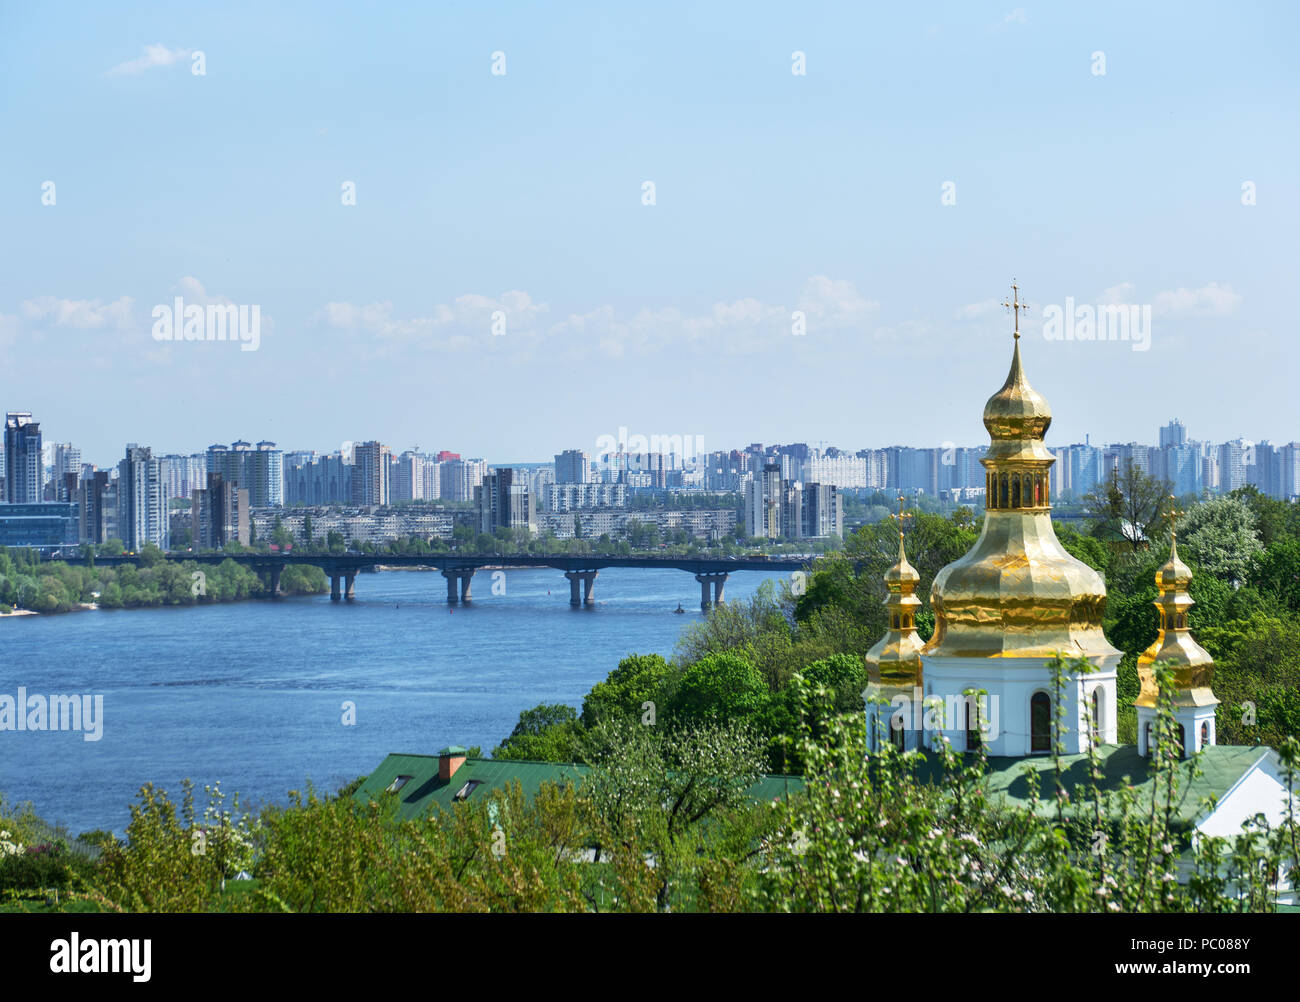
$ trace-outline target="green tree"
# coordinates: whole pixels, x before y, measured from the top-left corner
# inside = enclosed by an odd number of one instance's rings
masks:
[[[605,680],[594,685],[584,700],[581,720],[590,729],[602,720],[614,717],[641,717],[644,712],[643,704],[648,701],[656,704],[655,709],[666,704],[665,691],[675,671],[659,654],[644,655],[632,654],[622,659]]]
[[[606,721],[591,736],[597,751],[594,767],[580,793],[590,808],[592,834],[607,868],[588,873],[588,901],[617,900],[626,910],[681,910],[716,907],[720,899],[736,906],[747,876],[744,861],[762,835],[766,814],[750,806],[745,791],[760,777],[761,739],[741,723],[703,724],[667,731],[622,718]]]
[[[750,721],[763,710],[770,696],[770,690],[761,672],[741,655],[733,653],[713,653],[686,667],[669,702],[669,708],[674,720],[682,722],[701,722],[711,719],[722,721]]]
[[[512,732],[492,753],[492,758],[505,759],[562,762],[578,762],[583,760],[584,754],[582,744],[585,731],[574,708],[564,704],[543,704],[521,712],[519,720]]]
[[[1253,558],[1263,550],[1258,536],[1255,515],[1249,505],[1239,497],[1224,496],[1210,499],[1193,506],[1180,526],[1178,535],[1181,555],[1202,572],[1237,583],[1246,580]]]
[[[1093,520],[1093,535],[1114,542],[1120,542],[1133,552],[1146,547],[1149,540],[1162,533],[1166,524],[1166,514],[1172,485],[1167,481],[1153,478],[1131,460],[1126,460],[1122,466],[1115,469],[1107,480],[1096,485],[1083,499],[1086,514]]]

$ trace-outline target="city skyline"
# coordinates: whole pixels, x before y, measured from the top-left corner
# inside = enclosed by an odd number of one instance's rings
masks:
[[[982,431],[969,414],[942,404],[1001,378],[1010,323],[997,307],[1014,275],[1032,309],[1023,326],[1036,384],[1062,414],[1050,442],[1117,441],[1163,421],[1177,402],[1209,442],[1256,434],[1284,441],[1300,422],[1289,338],[1300,190],[1287,166],[1300,158],[1299,95],[1287,40],[1300,14],[1283,6],[1262,33],[1255,18],[1174,18],[1172,6],[1072,9],[948,4],[924,12],[670,6],[597,17],[595,9],[376,10],[359,25],[344,7],[320,6],[306,29],[294,12],[258,8],[129,10],[9,8],[0,37],[0,83],[12,143],[0,171],[0,221],[9,237],[0,280],[0,348],[11,372],[42,372],[58,357],[58,377],[3,388],[3,407],[62,416],[52,433],[99,457],[115,454],[123,440],[152,441],[162,453],[225,437],[231,408],[258,415],[259,437],[295,444],[345,442],[362,423],[398,442],[422,442],[432,427],[466,454],[527,458],[622,427],[678,428],[714,443],[758,439],[978,443]],[[157,338],[161,309],[181,339],[186,305],[224,310],[240,344]],[[1133,339],[1078,341],[1111,308],[1129,308]],[[384,41],[385,60],[350,58],[358,34]]]
[[[981,449],[988,433],[983,429],[969,441],[916,442],[834,442],[823,439],[801,440],[786,437],[767,441],[741,435],[736,441],[720,445],[703,435],[671,433],[662,429],[639,431],[620,427],[621,439],[605,433],[590,436],[590,446],[572,442],[555,444],[540,457],[502,459],[459,448],[454,457],[487,461],[494,466],[552,466],[563,453],[582,453],[593,464],[599,464],[601,455],[675,455],[689,457],[714,453],[743,453],[752,445],[781,448],[800,445],[824,454],[830,450],[850,455],[863,451],[890,449]],[[408,452],[423,456],[454,455],[445,442],[436,447],[423,447],[416,443],[402,447],[383,435],[376,439],[348,439],[328,448],[290,447],[265,437],[248,438],[219,435],[200,448],[158,446],[155,439],[144,438],[156,454],[165,457],[196,457],[216,448],[228,451],[239,444],[255,451],[267,446],[284,455],[311,453],[320,456],[349,455],[355,447],[374,441],[381,444],[394,461]],[[1254,446],[1268,444],[1276,447],[1300,442],[1300,431],[1255,437],[1237,435],[1223,440],[1194,435],[1180,417],[1170,417],[1155,429],[1156,434],[1149,438],[1131,436],[1104,440],[1086,433],[1077,440],[1051,442],[1049,448],[1061,449],[1084,444],[1096,448],[1136,445],[1163,448],[1166,431],[1176,424],[1183,433],[1178,445],[1193,443],[1211,446],[1239,442]],[[82,435],[44,432],[49,423],[29,411],[6,407],[0,400],[0,413],[21,415],[41,426],[45,452],[53,456],[54,450],[72,447],[79,458],[89,455],[81,445]],[[620,448],[606,451],[602,446],[609,441],[634,444],[639,438],[648,444],[643,448]],[[102,469],[117,464],[126,445],[125,440],[109,463],[95,463],[87,457],[84,462]],[[683,451],[650,447],[656,443],[671,440],[685,442]]]

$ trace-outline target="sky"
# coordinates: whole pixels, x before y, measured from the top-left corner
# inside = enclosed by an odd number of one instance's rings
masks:
[[[1056,415],[1047,442],[1157,441],[1157,428],[1177,416],[1194,439],[1300,440],[1294,293],[1300,255],[1300,65],[1294,57],[1300,5],[935,3],[932,4],[707,3],[43,4],[0,2],[0,409],[33,411],[47,441],[73,441],[88,462],[115,463],[127,441],[183,453],[239,438],[327,452],[356,439],[505,461],[539,460],[619,434],[686,435],[706,450],[795,441],[846,448],[986,444],[980,409],[1007,376],[1013,318],[999,305],[1019,282],[1025,370]],[[243,339],[162,339],[161,312],[233,304],[261,323]],[[1134,307],[1128,340],[1078,340],[1056,323],[1071,308]]]

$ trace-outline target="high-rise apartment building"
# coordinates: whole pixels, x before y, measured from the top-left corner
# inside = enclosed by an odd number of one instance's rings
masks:
[[[206,487],[192,491],[192,508],[193,544],[195,549],[220,549],[232,541],[248,546],[250,539],[249,490],[224,481],[220,474],[208,474]]]
[[[79,520],[79,541],[99,544],[117,536],[116,492],[108,471],[95,470],[79,482],[77,497]]]
[[[1161,448],[1172,446],[1183,446],[1187,444],[1186,431],[1185,427],[1179,419],[1173,419],[1169,424],[1160,428],[1159,433],[1159,444]]]
[[[276,447],[276,443],[269,441],[259,441],[254,449],[244,452],[241,479],[236,482],[238,486],[247,490],[249,504],[254,507],[279,507],[283,505],[283,452]]]
[[[571,449],[555,455],[555,483],[560,484],[585,484],[591,480],[591,465],[590,460],[586,453],[580,450]]]
[[[474,496],[478,511],[479,527],[481,532],[491,534],[498,528],[521,528],[533,532],[536,527],[535,511],[526,484],[519,481],[515,470],[505,466],[485,476],[481,484],[475,488]]]
[[[120,537],[129,551],[139,552],[146,543],[152,543],[165,550],[169,545],[169,523],[161,458],[153,458],[151,448],[138,446],[133,443],[126,446],[126,457],[119,465],[118,490],[118,529]]]
[[[207,472],[207,456],[203,453],[189,455],[171,454],[162,457],[168,500],[177,499],[189,500],[193,490],[205,487]]]
[[[423,500],[425,496],[424,457],[413,451],[409,450],[392,460],[392,501],[397,502]]]
[[[441,462],[425,457],[422,465],[421,476],[422,483],[421,492],[422,498],[427,501],[439,500],[441,496]]]
[[[284,504],[284,467],[283,452],[276,447],[276,443],[268,441],[258,442],[256,446],[240,439],[228,447],[220,444],[210,446],[207,452],[206,474],[219,474],[225,482],[248,490],[250,504],[255,507],[276,507]],[[200,483],[190,488],[205,486]]]
[[[804,480],[833,485],[848,489],[863,489],[871,486],[868,481],[868,458],[858,455],[841,455],[834,457],[815,454],[802,461],[798,470],[792,472]]]
[[[44,482],[44,460],[39,422],[33,421],[31,412],[9,412],[6,417],[4,447],[5,456],[3,501],[12,504],[34,504],[42,501]]]
[[[1247,484],[1247,466],[1254,463],[1256,450],[1254,444],[1246,440],[1239,439],[1221,444],[1218,448],[1218,489],[1224,493],[1229,493]]]
[[[336,453],[325,456],[302,452],[290,454],[286,459],[284,478],[284,501],[286,505],[298,505],[321,506],[332,504],[350,504],[352,499],[351,489],[353,465],[345,461],[343,455]]]
[[[842,496],[834,484],[803,483],[802,492],[802,510],[799,531],[800,538],[810,538],[843,537],[843,525]]]
[[[779,538],[782,534],[781,527],[783,498],[781,488],[781,471],[779,463],[764,464],[760,472],[754,474],[746,486],[745,517],[746,531],[751,537],[764,538]]]
[[[377,440],[355,443],[353,453],[354,458],[352,477],[352,503],[361,506],[387,506],[390,502],[390,449]]]
[[[487,462],[482,459],[462,459],[458,458],[441,461],[440,472],[440,495],[443,500],[453,502],[471,501],[475,499],[475,488],[481,485],[488,471]]]

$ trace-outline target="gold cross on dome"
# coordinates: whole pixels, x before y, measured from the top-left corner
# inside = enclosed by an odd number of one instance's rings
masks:
[[[1170,503],[1170,509],[1167,514],[1171,524],[1171,535],[1176,539],[1176,532],[1177,520],[1187,513],[1176,508],[1176,499],[1173,495],[1169,495],[1168,500]]]
[[[1014,310],[1014,337],[1017,341],[1021,336],[1019,330],[1019,312],[1021,309],[1028,310],[1028,305],[1018,300],[1018,286],[1013,278],[1012,290],[1013,288],[1013,298],[1009,301],[1002,301],[1001,306]]]
[[[914,517],[912,514],[904,512],[904,506],[906,499],[905,495],[901,494],[896,499],[899,504],[899,509],[898,514],[890,514],[890,519],[897,522],[900,537],[902,538],[905,521]]]

